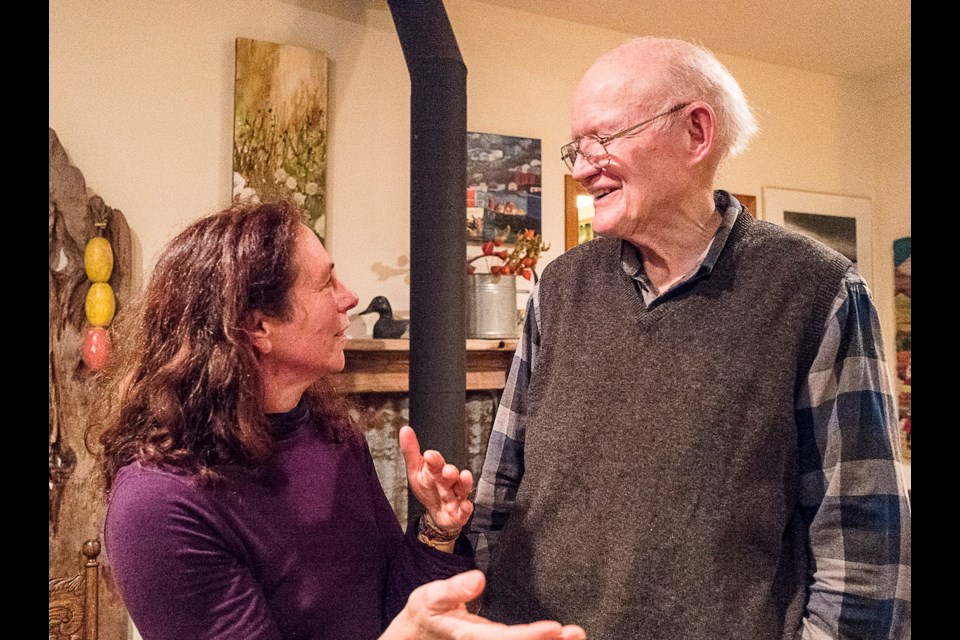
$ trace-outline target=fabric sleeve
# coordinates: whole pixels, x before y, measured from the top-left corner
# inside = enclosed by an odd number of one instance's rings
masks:
[[[383,623],[384,629],[404,607],[411,592],[419,586],[431,581],[444,579],[473,568],[472,550],[465,540],[458,542],[453,553],[436,550],[420,542],[417,538],[416,527],[410,527],[404,532],[383,490],[370,452],[367,448],[364,454],[370,480],[376,517],[388,558],[388,570],[384,596]]]
[[[525,434],[523,420],[526,396],[531,376],[535,368],[540,344],[539,283],[534,286],[527,303],[523,329],[510,369],[490,435],[483,465],[475,496],[474,513],[468,526],[468,537],[474,548],[477,567],[486,572],[499,537],[510,515],[524,471],[523,455]]]
[[[162,640],[242,638],[252,640],[281,640],[280,631],[270,612],[260,587],[250,572],[227,547],[199,493],[184,480],[157,472],[141,471],[128,474],[112,490],[105,521],[105,544],[106,566],[113,574],[121,596],[135,626],[144,640]]]
[[[829,314],[825,334],[796,407],[800,454],[801,477],[800,510],[809,533],[811,555],[809,600],[800,637],[809,640],[853,638],[897,639],[910,637],[910,504],[902,469],[894,392],[884,355],[878,317],[869,291],[861,276],[851,267]]]

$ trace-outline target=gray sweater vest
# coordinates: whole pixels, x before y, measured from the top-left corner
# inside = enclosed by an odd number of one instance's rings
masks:
[[[772,640],[793,637],[801,622],[810,570],[805,531],[798,510],[798,455],[794,400],[819,346],[826,317],[850,262],[840,254],[801,235],[741,214],[712,273],[647,309],[619,262],[619,242],[600,238],[565,253],[546,267],[540,287],[542,343],[525,410],[524,476],[488,575],[482,615],[510,624],[548,618],[584,626],[590,639]]]

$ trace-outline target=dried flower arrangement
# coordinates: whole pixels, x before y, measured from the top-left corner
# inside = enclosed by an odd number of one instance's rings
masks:
[[[510,232],[509,226],[495,235],[493,240],[485,242],[482,246],[482,254],[467,259],[466,264],[467,274],[484,273],[489,273],[493,275],[510,275],[523,277],[528,280],[536,282],[538,278],[535,268],[541,254],[549,249],[550,245],[543,243],[541,235],[536,233],[531,229],[524,229],[517,233],[515,242],[512,249],[496,249],[503,245]],[[476,263],[482,259],[489,269],[485,272],[478,271]],[[491,265],[490,259],[499,261]]]

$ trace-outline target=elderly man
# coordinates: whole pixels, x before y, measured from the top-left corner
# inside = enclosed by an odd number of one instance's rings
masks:
[[[743,150],[758,128],[737,82],[710,52],[684,41],[642,37],[625,43],[594,62],[575,90],[572,106],[572,142],[562,147],[562,159],[595,199],[594,231],[601,237],[561,255],[547,266],[529,301],[525,327],[493,429],[469,531],[489,583],[479,612],[495,621],[520,622],[544,618],[576,621],[595,639],[909,638],[910,610],[910,508],[900,470],[896,418],[875,308],[865,282],[848,259],[816,241],[754,219],[730,194],[715,187],[719,162]]]

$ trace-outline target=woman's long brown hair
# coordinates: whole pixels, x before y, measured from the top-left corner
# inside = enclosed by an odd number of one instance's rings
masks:
[[[289,318],[289,294],[298,273],[294,258],[294,240],[302,218],[298,206],[284,199],[266,203],[239,203],[191,224],[164,247],[148,281],[128,310],[119,314],[113,325],[113,351],[108,369],[102,373],[102,403],[94,418],[99,429],[106,489],[110,490],[119,468],[135,460],[154,465],[172,465],[194,473],[204,482],[217,482],[226,466],[256,468],[271,456],[274,447],[266,416],[258,355],[246,328],[254,309],[272,317]],[[350,417],[350,401],[334,392],[329,382],[323,379],[303,395],[315,416],[340,439],[357,436],[361,429]]]

